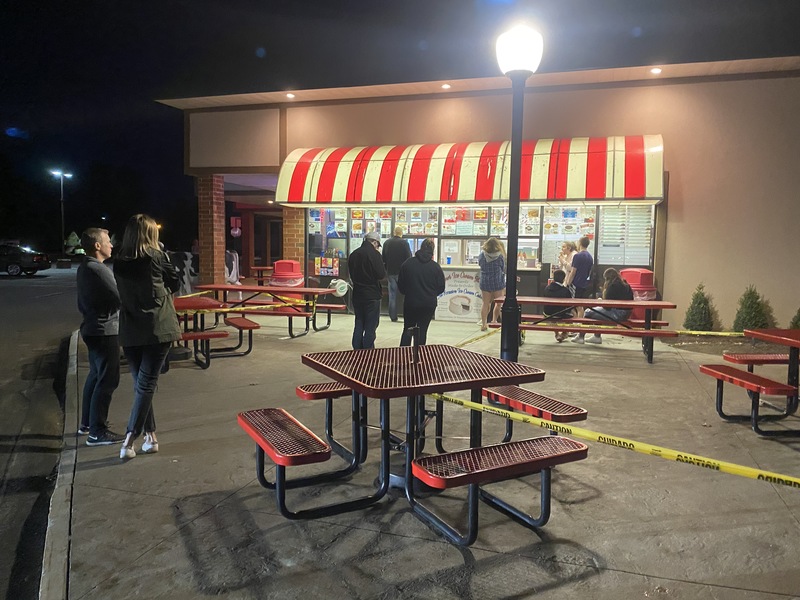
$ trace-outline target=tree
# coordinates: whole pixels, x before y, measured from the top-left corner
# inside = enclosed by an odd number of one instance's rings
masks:
[[[697,286],[692,296],[691,301],[686,313],[683,325],[684,329],[692,331],[713,331],[714,322],[710,298],[706,292],[702,283]]]
[[[791,321],[789,325],[790,330],[791,329],[800,329],[800,310],[799,308],[797,312]]]
[[[742,332],[745,329],[751,329],[766,328],[770,327],[774,320],[771,309],[764,298],[758,294],[755,286],[749,285],[739,300],[739,306],[733,324],[733,330]]]

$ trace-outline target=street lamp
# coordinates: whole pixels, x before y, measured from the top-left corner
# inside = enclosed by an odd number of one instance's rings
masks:
[[[72,178],[72,173],[66,173],[60,170],[51,170],[50,173],[55,177],[60,178],[60,196],[61,218],[61,250],[62,258],[65,254],[66,245],[65,232],[64,203],[64,178],[68,179]]]
[[[521,310],[517,300],[517,266],[520,193],[524,91],[527,79],[538,69],[543,53],[543,37],[538,31],[523,25],[518,25],[499,36],[496,43],[496,51],[498,63],[501,70],[512,81],[512,129],[510,155],[510,173],[508,223],[508,236],[506,278],[506,295],[501,311],[502,318],[501,331],[501,359],[517,362],[518,358],[519,344],[519,325],[521,317]]]

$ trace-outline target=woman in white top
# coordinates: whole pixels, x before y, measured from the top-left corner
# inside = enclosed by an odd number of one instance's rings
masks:
[[[566,241],[562,243],[561,252],[558,257],[558,268],[568,273],[571,269],[573,257],[577,254],[577,247],[574,241]]]

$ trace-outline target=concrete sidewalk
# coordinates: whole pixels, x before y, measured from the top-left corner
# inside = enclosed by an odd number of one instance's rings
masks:
[[[591,442],[588,460],[559,467],[554,473],[552,520],[538,532],[529,530],[482,505],[478,540],[469,550],[452,546],[415,517],[398,489],[369,510],[309,521],[288,521],[278,514],[273,495],[256,482],[253,442],[235,423],[238,411],[267,406],[283,406],[319,435],[323,433],[324,403],[298,401],[293,388],[325,378],[300,363],[303,352],[349,348],[352,317],[335,315],[331,329],[290,340],[280,319],[263,319],[251,356],[216,360],[203,372],[191,361],[174,362],[162,381],[154,403],[161,452],[122,462],[118,457],[119,446],[88,448],[75,436],[79,391],[86,373],[85,349],[76,339],[60,477],[53,499],[41,598],[264,598],[435,598],[439,599],[544,598],[572,599],[673,598],[767,599],[800,597],[800,490],[685,465]],[[602,346],[556,344],[551,334],[533,334],[520,349],[520,361],[547,370],[546,380],[531,388],[589,409],[585,428],[734,463],[797,476],[800,441],[759,439],[745,424],[725,424],[713,411],[714,380],[698,374],[697,364],[722,359],[674,349],[657,341],[654,364],[647,365],[638,340],[608,336]],[[351,479],[324,487],[289,490],[289,506],[300,508],[368,491],[377,472],[378,452],[372,451],[366,464]],[[498,355],[499,334],[481,336],[477,326],[433,322],[428,340]],[[506,497],[537,511],[538,477],[494,485]],[[124,431],[132,398],[131,381],[125,372],[111,407],[112,430]],[[465,409],[448,405],[445,435],[466,436]],[[383,318],[378,333],[378,346],[397,345],[402,325]],[[454,515],[463,512],[464,487],[432,499]],[[484,417],[484,443],[500,439],[504,424],[497,416]],[[743,390],[729,389],[727,407],[746,410],[749,405]],[[347,436],[349,403],[337,411],[337,431]],[[402,431],[405,402],[394,403],[392,427]],[[515,438],[545,434],[542,429],[516,424]],[[780,366],[763,369],[781,380],[785,374]],[[466,440],[446,440],[448,449],[466,445]],[[323,469],[340,466],[336,456]],[[372,403],[370,418],[377,419],[377,405]]]

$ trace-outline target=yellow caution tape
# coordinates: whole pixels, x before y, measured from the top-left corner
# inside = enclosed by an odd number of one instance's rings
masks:
[[[705,336],[736,337],[744,337],[743,332],[727,332],[705,331],[678,330],[677,333],[680,334],[690,335]]]
[[[800,478],[780,474],[677,451],[629,439],[609,435],[573,426],[572,424],[558,424],[543,419],[469,401],[442,394],[432,394],[434,398],[467,408],[495,415],[515,421],[541,427],[563,434],[669,460],[706,469],[800,489]]]

